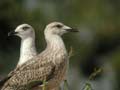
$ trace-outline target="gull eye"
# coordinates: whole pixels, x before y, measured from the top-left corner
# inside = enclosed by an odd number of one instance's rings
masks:
[[[62,25],[59,24],[55,26],[58,28],[62,28]]]
[[[25,31],[31,27],[26,26],[25,27],[21,28]]]

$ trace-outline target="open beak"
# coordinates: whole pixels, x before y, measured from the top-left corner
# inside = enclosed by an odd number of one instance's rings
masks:
[[[16,35],[18,33],[14,31],[10,31],[8,34],[8,36]]]
[[[70,29],[66,29],[66,31],[71,32],[79,32],[79,30],[74,28],[68,28]]]

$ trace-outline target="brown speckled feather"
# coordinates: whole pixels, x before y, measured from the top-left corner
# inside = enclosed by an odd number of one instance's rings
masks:
[[[26,62],[19,67],[18,67],[11,73],[7,76],[11,77],[11,78],[7,80],[7,81],[4,85],[2,89],[3,90],[43,90],[41,89],[43,85],[42,85],[44,80],[46,80],[46,90],[55,90],[59,87],[61,82],[65,79],[67,69],[68,61],[68,55],[63,41],[61,37],[61,35],[67,32],[66,30],[71,30],[71,28],[61,23],[57,22],[54,22],[48,25],[47,26],[45,30],[45,38],[47,43],[47,47],[46,48],[42,53],[30,60]],[[61,27],[58,27],[58,25],[61,25]]]
[[[62,68],[65,66],[66,62],[64,60],[66,56],[62,56],[62,55],[61,53],[61,57],[63,57],[63,60],[60,60],[61,62],[56,63],[55,65],[54,61],[53,63],[54,59],[58,59],[58,62],[61,58],[56,58],[57,56],[57,54],[55,56],[51,53],[48,55],[49,52],[44,51],[46,52],[44,52],[38,56],[33,59],[35,60],[29,60],[31,61],[24,64],[20,67],[15,70],[15,71],[8,75],[12,77],[7,81],[2,89],[3,90],[9,90],[6,87],[12,88],[12,90],[16,90],[17,87],[17,90],[23,90],[30,89],[30,88],[35,86],[38,85],[42,84],[43,80],[46,79],[47,81],[50,80],[49,82],[53,81],[55,82],[54,84],[58,85],[59,83],[59,79],[60,81],[64,78],[60,76],[59,75],[63,74],[64,76],[65,70]],[[48,85],[48,89],[49,88],[51,87],[53,83],[50,83],[50,85]],[[54,79],[51,78],[55,77],[54,78]],[[55,52],[57,53],[59,52]]]

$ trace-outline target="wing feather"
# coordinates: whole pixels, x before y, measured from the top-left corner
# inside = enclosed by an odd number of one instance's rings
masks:
[[[39,59],[40,58],[35,58],[29,62],[25,63],[21,66],[16,69],[11,73],[7,76],[10,76],[9,80],[6,82],[4,87],[8,86],[8,85],[12,87],[14,87],[14,86],[18,88],[22,88],[20,87],[26,88],[24,87],[29,88],[34,87],[34,86],[43,84],[43,82],[46,78],[46,82],[47,81],[52,78],[55,68],[55,66],[53,62],[46,57],[45,58]]]

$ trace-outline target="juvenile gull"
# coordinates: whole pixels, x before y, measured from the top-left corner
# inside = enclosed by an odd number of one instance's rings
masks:
[[[21,25],[20,25],[15,29],[16,30],[11,32],[7,35],[11,36],[9,35],[15,35],[20,37],[21,39],[20,55],[19,61],[17,65],[17,67],[21,65],[27,61],[31,59],[35,56],[37,55],[35,44],[35,33],[33,28],[31,28],[33,27],[27,24],[23,24]]]
[[[9,36],[15,35],[20,37],[21,39],[20,56],[19,61],[16,68],[20,66],[27,61],[31,59],[35,56],[37,55],[37,53],[35,45],[35,33],[33,27],[28,24],[22,24],[18,26],[15,30],[16,31],[12,31],[8,33],[8,37]],[[0,88],[2,86],[7,79],[7,77],[6,77],[0,81]],[[10,72],[13,73],[13,71]]]
[[[38,85],[42,88],[44,79],[47,83],[46,84],[46,90],[51,90],[55,88],[59,87],[60,83],[65,79],[68,59],[68,55],[65,46],[61,37],[64,33],[71,32],[75,32],[78,30],[75,30],[59,22],[53,22],[46,26],[45,31],[45,38],[47,43],[47,47],[46,48],[43,52],[36,56],[32,59],[28,61],[23,64],[18,68],[14,71],[14,73],[8,75],[9,79],[7,81],[4,85],[2,89],[3,90],[30,90],[32,88],[36,87]],[[41,90],[43,90],[42,89],[38,89]]]

